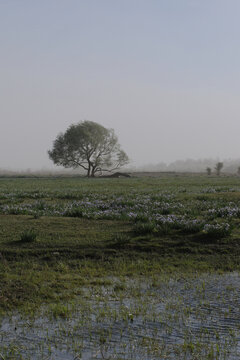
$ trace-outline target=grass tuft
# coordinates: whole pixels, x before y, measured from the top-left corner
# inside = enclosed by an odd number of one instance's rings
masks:
[[[139,235],[148,234],[152,234],[157,232],[156,225],[154,223],[150,222],[145,223],[139,222],[137,222],[134,226],[134,232]]]
[[[24,231],[20,234],[20,241],[23,242],[28,242],[26,243],[34,242],[37,238],[37,234],[35,230],[33,229],[29,229]]]

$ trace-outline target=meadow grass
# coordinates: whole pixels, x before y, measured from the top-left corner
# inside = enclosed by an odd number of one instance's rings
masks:
[[[202,274],[231,272],[240,270],[239,220],[240,208],[240,181],[238,177],[220,177],[163,175],[159,178],[103,179],[68,178],[64,179],[0,179],[0,315],[9,317],[16,312],[24,313],[28,318],[35,317],[44,308],[50,319],[68,319],[80,311],[75,302],[80,302],[83,315],[81,326],[84,322],[84,316],[91,313],[97,323],[109,319],[127,324],[133,323],[138,316],[151,321],[161,321],[156,316],[158,310],[149,308],[149,299],[154,302],[158,289],[163,288],[163,284],[174,279],[185,279],[186,284]],[[184,354],[196,354],[196,358],[204,358],[215,359],[219,350],[214,342],[203,351],[203,346],[187,336],[175,351],[179,351],[179,359]],[[167,355],[164,345],[151,334],[141,337],[141,347]],[[165,330],[169,335],[174,327],[173,323],[179,321],[177,313],[185,311],[185,316],[189,316],[192,308],[182,307],[181,295],[177,294],[180,303],[169,304],[178,310],[174,312],[176,319],[172,318],[172,309],[167,313],[169,325]],[[95,329],[89,329],[89,334],[93,332],[103,358],[111,337],[109,332],[99,328],[96,336]],[[203,304],[205,300],[205,284],[203,280],[196,288],[197,295]],[[113,298],[120,302],[119,309],[113,309],[110,304]],[[128,298],[135,300],[130,308],[122,303]],[[149,291],[141,287],[147,282],[151,286]],[[83,345],[73,344],[80,353]],[[90,304],[94,297],[94,304]]]
[[[95,277],[122,275],[132,276],[142,274],[178,271],[230,271],[239,269],[240,250],[239,241],[239,218],[237,213],[232,217],[227,216],[226,220],[217,213],[213,214],[213,210],[240,206],[240,182],[238,177],[172,176],[158,178],[106,179],[18,179],[14,178],[0,179],[0,254],[1,258],[0,269],[1,280],[0,289],[0,307],[2,311],[16,307],[36,306],[56,298],[69,298],[77,294],[79,288]],[[110,200],[118,206],[123,206],[122,213],[115,218],[115,213],[107,218],[105,212],[95,217],[96,202],[88,217],[49,216],[44,214],[44,203],[59,206],[70,200],[81,199],[82,203],[91,202],[93,198],[101,201],[100,208]],[[38,206],[38,211],[42,211],[38,218],[27,211],[23,214],[6,214],[3,209],[7,204],[12,207],[34,202],[41,200]],[[217,218],[219,225],[226,222],[231,226],[231,234],[223,232],[223,236],[215,236],[211,233],[207,234],[204,229],[204,223],[214,224]],[[185,222],[162,222],[161,215],[166,220],[168,215],[162,215],[165,206],[173,216],[184,216]],[[137,207],[140,198],[145,198],[148,214],[145,208]],[[134,218],[124,216],[124,211],[130,211],[133,207],[136,214]],[[188,222],[193,221],[204,222],[201,226]],[[159,213],[150,213],[154,206]],[[21,241],[25,234],[30,241]],[[155,216],[153,220],[148,221],[148,216]],[[35,240],[31,242],[31,233]]]

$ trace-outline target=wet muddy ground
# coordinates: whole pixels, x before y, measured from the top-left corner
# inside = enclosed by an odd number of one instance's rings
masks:
[[[48,359],[64,360],[117,359],[140,359],[144,360],[165,359],[240,359],[240,275],[235,273],[192,275],[188,277],[177,275],[173,278],[161,277],[129,279],[123,278],[106,279],[101,283],[82,289],[82,295],[77,300],[68,304],[55,304],[43,309],[33,318],[17,313],[10,317],[3,318],[0,327],[0,359],[29,359],[33,360]]]

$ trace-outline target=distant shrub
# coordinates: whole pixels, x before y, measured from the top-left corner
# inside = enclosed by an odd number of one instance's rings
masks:
[[[218,162],[215,167],[216,172],[218,176],[219,176],[222,169],[224,165],[223,166],[223,162]]]
[[[23,231],[20,235],[20,241],[23,242],[34,242],[36,240],[37,236],[37,234],[34,229],[30,229]]]
[[[212,172],[212,169],[209,167],[206,168],[207,174],[209,176],[210,176]]]

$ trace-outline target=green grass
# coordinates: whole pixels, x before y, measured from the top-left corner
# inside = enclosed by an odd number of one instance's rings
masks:
[[[82,288],[107,277],[118,277],[153,276],[164,273],[190,273],[214,271],[231,271],[240,269],[239,218],[231,219],[232,233],[222,238],[209,237],[200,232],[189,232],[179,229],[155,231],[155,226],[144,223],[140,225],[123,218],[117,220],[71,217],[0,214],[0,310],[3,314],[16,308],[29,313],[36,311],[42,304],[66,302],[81,294]],[[159,178],[105,179],[79,179],[75,178],[59,179],[0,179],[0,205],[31,203],[40,198],[39,211],[44,210],[44,204],[62,204],[69,200],[82,199],[91,196],[100,196],[107,199],[122,196],[129,201],[129,207],[134,203],[133,194],[151,196],[153,200],[159,197],[159,192],[173,194],[177,203],[185,204],[190,216],[201,219],[205,217],[205,210],[198,210],[202,203],[218,202],[220,206],[233,201],[237,204],[240,200],[240,185],[238,177],[176,176],[165,175]],[[23,240],[23,234],[31,234],[38,234],[34,239],[30,236],[30,241]],[[64,316],[65,308],[54,309]],[[212,192],[213,187],[216,191]]]
[[[173,174],[155,178],[103,179],[58,178],[54,179],[0,179],[0,316],[8,325],[1,335],[0,355],[6,359],[31,359],[34,354],[38,354],[38,359],[58,358],[57,351],[66,351],[75,358],[81,358],[88,346],[102,358],[121,358],[125,351],[130,358],[133,351],[145,352],[146,358],[170,358],[171,354],[177,359],[227,359],[230,352],[234,353],[234,345],[239,336],[237,318],[233,325],[232,319],[239,315],[238,278],[235,271],[240,271],[240,180],[236,177],[178,176]],[[182,343],[169,344],[164,341],[176,331],[182,335]],[[224,321],[225,332],[216,324],[208,330],[207,325],[211,318]],[[194,320],[201,323],[199,333],[194,331]],[[120,348],[123,352],[117,357]],[[37,333],[40,338],[35,342]]]

